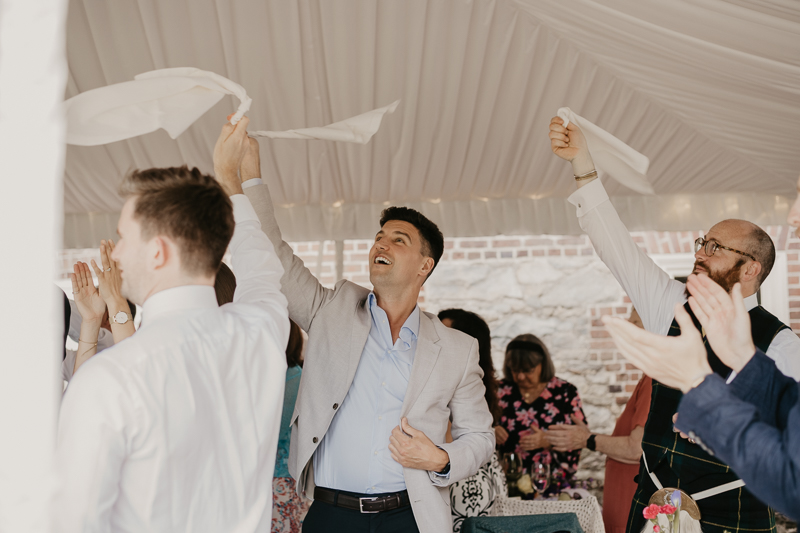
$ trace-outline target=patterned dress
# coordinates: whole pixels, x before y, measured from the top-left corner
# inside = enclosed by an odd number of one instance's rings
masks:
[[[499,424],[508,431],[509,436],[504,445],[497,447],[501,453],[515,452],[520,456],[525,473],[530,473],[532,464],[536,462],[549,463],[553,480],[563,479],[563,484],[570,484],[577,470],[581,451],[560,452],[544,449],[525,451],[520,448],[520,437],[534,433],[532,427],[545,429],[554,424],[572,424],[571,413],[585,422],[585,416],[582,410],[582,403],[575,386],[554,376],[539,396],[531,403],[525,402],[519,389],[514,381],[501,380],[498,390],[499,405],[503,409]],[[553,482],[547,493],[556,492],[558,483]]]
[[[298,392],[302,372],[299,366],[288,368],[286,377],[284,401],[273,481],[272,533],[300,533],[304,518],[310,506],[309,502],[303,500],[296,492],[296,484],[289,474],[287,465],[291,432],[290,423]]]
[[[497,452],[494,452],[490,461],[481,467],[476,474],[450,485],[450,491],[451,511],[453,519],[453,533],[460,533],[464,519],[468,517],[489,516],[496,499],[507,496],[507,488],[505,475],[499,463]]]

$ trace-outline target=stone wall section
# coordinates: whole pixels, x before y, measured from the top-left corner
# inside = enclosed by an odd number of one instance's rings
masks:
[[[586,236],[549,236],[545,235],[447,239],[442,261],[423,289],[419,302],[424,310],[434,313],[449,307],[461,307],[478,313],[486,319],[493,333],[493,360],[500,377],[505,345],[517,334],[534,333],[544,340],[553,355],[558,375],[577,386],[592,431],[609,434],[641,375],[616,349],[600,319],[604,315],[628,317],[632,304],[598,256]],[[800,334],[800,242],[788,226],[766,227],[778,250],[787,250],[789,303],[792,329]],[[335,283],[336,254],[334,241],[291,243],[292,248],[313,274],[329,287]],[[692,253],[694,240],[703,232],[634,232],[631,237],[649,254]],[[368,258],[371,241],[355,240],[344,242],[344,278],[369,287]],[[602,483],[605,458],[599,454],[584,450],[578,478],[596,480],[595,487]],[[59,256],[63,277],[67,276],[76,260],[99,259],[98,249],[64,250]]]

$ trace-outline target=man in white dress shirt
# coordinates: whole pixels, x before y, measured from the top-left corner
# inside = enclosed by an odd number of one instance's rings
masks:
[[[681,392],[654,381],[650,410],[642,442],[643,458],[636,492],[628,521],[628,531],[638,533],[645,524],[642,511],[657,488],[651,474],[665,487],[679,487],[691,494],[704,496],[697,501],[702,517],[701,522],[706,533],[728,530],[747,531],[766,531],[774,528],[774,514],[745,489],[728,466],[709,455],[694,443],[682,439],[673,431],[672,420],[681,398]],[[645,329],[658,334],[675,336],[680,334],[680,327],[674,319],[674,305],[688,301],[685,284],[673,279],[653,262],[635,243],[612,205],[602,184],[597,178],[589,147],[580,129],[571,122],[565,129],[562,118],[556,117],[551,120],[549,135],[553,152],[561,158],[571,162],[578,189],[568,200],[576,207],[580,225],[590,238],[596,251],[629,296],[640,315]],[[744,303],[750,314],[753,336],[757,346],[773,359],[780,370],[795,379],[800,378],[800,339],[785,325],[758,304],[757,291],[773,266],[775,255],[774,245],[768,235],[756,225],[742,220],[725,220],[712,227],[704,237],[696,241],[694,273],[705,273],[729,292],[736,282],[741,284]],[[721,377],[730,381],[735,375],[706,344],[709,366]]]
[[[287,301],[279,290],[283,269],[250,204],[242,193],[237,169],[248,146],[245,117],[235,128],[226,123],[214,151],[215,172],[223,187],[196,169],[178,168],[135,171],[122,184],[127,197],[117,229],[121,237],[112,255],[122,272],[124,295],[143,307],[143,321],[138,333],[89,360],[68,386],[61,409],[57,449],[60,478],[56,519],[58,531],[268,532],[271,526],[272,478],[281,414],[286,363],[284,351],[289,332]],[[213,286],[215,275],[229,242],[237,286],[233,303],[218,307]]]

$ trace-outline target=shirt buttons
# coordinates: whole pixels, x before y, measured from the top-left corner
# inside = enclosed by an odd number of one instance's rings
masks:
[[[382,420],[382,416],[379,416],[379,420]]]
[[[384,382],[382,382],[382,386],[385,387],[386,385],[386,383]]]
[[[378,453],[377,450],[376,452],[375,450],[374,455],[376,455],[377,457]]]
[[[312,441],[313,443],[317,443],[318,442],[318,438],[317,437],[313,437]]]
[[[338,403],[334,403],[333,406],[333,410],[337,410],[339,406],[339,404]]]

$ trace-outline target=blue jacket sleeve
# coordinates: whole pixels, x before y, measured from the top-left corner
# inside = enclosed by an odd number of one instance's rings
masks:
[[[795,520],[800,519],[800,404],[796,401],[798,384],[794,381],[792,393],[776,394],[774,390],[764,391],[764,382],[759,383],[758,390],[746,391],[742,383],[740,394],[748,393],[759,405],[741,399],[727,386],[721,377],[711,374],[698,387],[685,394],[679,407],[677,427],[727,464],[744,480],[749,490],[760,499]],[[782,429],[766,422],[760,412],[779,413],[786,412]],[[771,387],[779,382],[779,388],[787,385],[784,381],[770,376],[769,365],[761,367]],[[793,405],[779,407],[768,402],[792,397],[796,398]],[[769,400],[759,398],[759,392]]]
[[[757,407],[762,421],[781,429],[786,427],[789,411],[798,401],[798,389],[796,381],[780,372],[772,359],[758,349],[754,356],[730,384],[729,388],[735,396]]]

